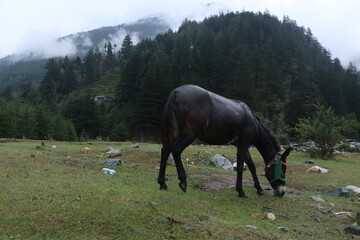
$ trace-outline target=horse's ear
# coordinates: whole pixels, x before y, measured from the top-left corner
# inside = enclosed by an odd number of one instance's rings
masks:
[[[281,160],[284,162],[286,162],[286,159],[290,153],[290,151],[294,150],[292,149],[294,148],[290,147],[285,150],[285,151],[281,156]]]

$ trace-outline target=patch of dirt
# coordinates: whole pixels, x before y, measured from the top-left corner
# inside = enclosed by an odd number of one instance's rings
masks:
[[[203,190],[207,191],[214,190],[222,190],[234,187],[235,189],[236,183],[236,176],[232,175],[216,173],[212,174],[196,174],[188,175],[189,179],[196,179],[201,180],[202,184],[200,188]],[[252,179],[248,179],[244,178],[243,181],[243,186],[249,186],[253,187],[254,185]],[[298,191],[295,189],[291,187],[287,187],[287,193],[290,194],[299,195]],[[265,190],[272,190],[271,184],[267,184],[261,183],[261,187]]]
[[[190,180],[191,179],[198,179],[202,181],[203,181],[203,183],[201,187],[201,189],[206,190],[220,190],[227,189],[233,187],[235,187],[236,183],[236,176],[232,175],[217,173],[213,173],[215,174],[197,174],[189,175]],[[253,181],[249,179],[243,179],[243,185],[246,186],[253,186]],[[264,188],[271,188],[271,186],[270,185],[262,184],[263,189]]]

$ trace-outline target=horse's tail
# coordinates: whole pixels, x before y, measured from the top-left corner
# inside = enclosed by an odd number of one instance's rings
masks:
[[[175,115],[176,108],[175,107],[175,93],[173,90],[170,94],[166,104],[163,111],[161,127],[161,138],[162,142],[161,157],[159,174],[158,181],[160,185],[160,189],[167,189],[167,186],[165,182],[165,172],[167,161],[169,156],[173,151],[173,143],[175,135],[176,129],[176,123],[177,123]],[[174,125],[175,122],[175,127]]]
[[[173,145],[174,137],[175,137],[178,130],[178,124],[179,126],[176,116],[176,104],[175,106],[176,92],[172,91],[169,96],[163,112],[161,128],[161,133],[162,143],[164,148],[171,152],[173,151]]]

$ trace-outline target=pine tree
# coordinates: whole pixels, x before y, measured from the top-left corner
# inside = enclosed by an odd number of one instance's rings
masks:
[[[104,69],[105,71],[109,70],[113,71],[116,64],[116,60],[115,55],[113,51],[114,51],[114,49],[110,41],[109,43],[105,44],[105,54],[104,65]]]
[[[77,88],[77,78],[75,70],[75,61],[71,61],[67,56],[62,60],[61,64],[61,68],[62,74],[61,83],[60,83],[57,91],[60,95],[64,97],[66,96]]]
[[[49,138],[51,134],[50,127],[50,121],[49,117],[50,113],[48,111],[47,112],[43,106],[38,106],[38,107],[35,111],[35,139],[39,139],[44,140]]]
[[[6,100],[11,100],[13,97],[13,92],[11,87],[9,85],[8,88],[7,86],[1,94],[0,97],[4,98]]]
[[[97,107],[93,99],[87,94],[83,94],[79,96],[72,96],[67,102],[64,107],[64,113],[65,117],[72,120],[78,136],[81,136],[82,131],[83,132],[91,138],[94,138],[99,135],[100,126]]]
[[[281,98],[284,92],[284,87],[282,84],[280,74],[280,69],[276,59],[275,53],[268,47],[263,49],[258,50],[257,62],[257,66],[254,71],[255,75],[255,82],[254,101],[259,104],[254,106],[256,110],[261,112],[266,117],[271,118],[277,113],[282,110],[282,106],[278,106],[281,102]]]
[[[88,50],[87,54],[86,54],[83,66],[84,67],[85,75],[85,79],[88,84],[94,83],[96,81],[100,79],[102,72],[102,59],[101,54],[98,49],[97,47],[95,50],[93,49]]]
[[[18,127],[20,135],[23,138],[30,139],[34,139],[35,137],[35,117],[33,112],[32,109],[25,107],[22,113],[20,113],[19,119],[19,125]]]
[[[59,67],[55,59],[51,58],[52,59],[49,59],[46,65],[46,72],[44,78],[40,84],[39,88],[39,92],[44,101],[49,105],[53,107],[54,107],[56,102],[57,102],[57,95],[56,93],[57,89],[57,85],[60,81],[61,76]]]
[[[347,111],[344,96],[342,92],[342,83],[344,74],[344,70],[341,65],[339,59],[335,59],[334,63],[331,64],[324,75],[324,79],[320,83],[320,88],[323,96],[328,106],[331,106],[335,112],[335,113],[340,114],[345,114]]]
[[[58,141],[62,141],[66,140],[67,136],[66,132],[67,132],[66,124],[64,120],[60,114],[58,114],[54,116],[50,123],[51,134],[52,138]]]
[[[164,83],[167,79],[168,73],[168,58],[166,54],[162,45],[159,44],[155,46],[154,51],[151,56],[147,65],[144,65],[144,74],[141,80],[140,87],[136,96],[135,109],[136,109],[134,119],[135,117],[136,128],[141,131],[149,132],[155,128],[153,127],[159,127],[159,122],[162,110],[162,106],[165,102],[167,93],[163,90]]]
[[[134,49],[133,42],[131,41],[131,37],[128,35],[126,35],[124,39],[120,50],[118,54],[118,56],[121,68],[123,69],[126,64],[127,64],[131,57],[133,53]]]
[[[21,99],[25,102],[34,103],[36,103],[38,99],[38,95],[36,91],[33,88],[31,82],[27,82],[29,83],[25,83],[20,86],[20,90],[19,95]]]
[[[233,53],[233,59],[232,73],[229,78],[229,79],[225,84],[224,89],[224,93],[227,97],[240,100],[246,102],[251,107],[253,103],[253,98],[255,87],[254,76],[250,61],[248,59],[248,55],[245,49],[239,46]]]
[[[359,119],[360,121],[360,104],[359,106],[360,100],[360,74],[357,70],[356,66],[352,63],[350,62],[346,70],[344,79],[343,88],[343,92],[348,111],[349,112],[354,112],[358,120]]]

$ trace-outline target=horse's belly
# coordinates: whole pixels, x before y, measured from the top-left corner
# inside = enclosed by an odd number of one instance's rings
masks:
[[[200,140],[209,144],[218,145],[227,144],[233,140],[234,138],[234,134],[233,132],[215,131],[205,131],[203,134],[198,137]]]

